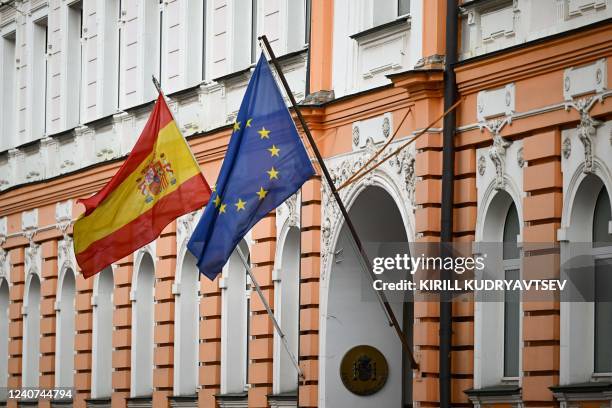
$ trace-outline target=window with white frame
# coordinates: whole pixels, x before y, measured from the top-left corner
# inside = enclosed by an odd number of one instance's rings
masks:
[[[24,298],[24,335],[23,344],[22,387],[37,387],[39,383],[40,336],[40,280],[36,274],[30,274]]]
[[[596,201],[593,217],[593,234],[594,276],[595,297],[594,312],[594,374],[612,376],[612,349],[611,345],[612,331],[612,298],[610,294],[612,290],[612,236],[609,229],[612,218],[609,194],[605,187],[602,187]]]
[[[93,336],[92,359],[92,398],[107,398],[111,397],[112,391],[112,356],[113,310],[113,291],[114,287],[112,267],[107,267],[97,275],[94,287],[93,316]]]
[[[499,385],[503,383],[518,385],[521,371],[521,339],[522,313],[520,291],[505,291],[501,297],[498,293],[482,291],[477,294],[478,299],[475,303],[474,354],[474,388],[479,389]],[[497,190],[489,200],[482,203],[487,206],[482,219],[478,219],[478,245],[480,253],[486,253],[484,275],[479,277],[487,279],[500,279],[513,280],[520,279],[521,273],[520,248],[518,242],[521,231],[520,212],[512,195],[504,190]]]
[[[1,92],[0,99],[0,121],[1,125],[0,146],[0,151],[3,151],[18,144],[15,136],[16,130],[15,115],[16,117],[15,98],[15,83],[16,77],[15,73],[16,69],[15,61],[16,39],[16,35],[14,31],[2,36],[0,47]]]
[[[0,388],[3,388],[7,386],[8,376],[8,354],[9,332],[9,306],[10,302],[9,297],[9,288],[7,280],[3,278],[0,278]]]
[[[29,105],[31,110],[30,125],[30,136],[29,140],[19,141],[23,143],[43,138],[45,134],[47,126],[46,122],[47,112],[47,66],[48,44],[48,36],[47,17],[33,22],[32,27],[32,58],[30,68],[30,79],[27,84],[31,86]]]
[[[504,294],[504,360],[503,377],[508,380],[518,380],[519,374],[519,359],[521,335],[520,330],[520,292],[511,290],[507,290]],[[517,238],[520,233],[520,225],[516,206],[512,202],[505,219],[503,237],[503,258],[504,280],[515,281],[520,279],[520,250],[517,244]]]
[[[156,97],[156,91],[151,82],[151,76],[153,75],[159,78],[160,64],[160,5],[158,1],[150,0],[121,0],[120,56],[119,105],[122,110],[151,100]]]
[[[60,284],[56,304],[57,311],[56,324],[56,358],[55,379],[57,387],[71,388],[73,386],[74,370],[74,350],[75,328],[75,280],[74,273],[70,268],[64,271]]]
[[[222,358],[221,369],[221,394],[243,393],[247,390],[248,380],[248,344],[250,332],[250,282],[247,278],[247,272],[239,255],[234,251],[223,270],[221,286],[222,290],[222,330],[221,353]],[[243,254],[248,259],[248,247],[244,241],[239,244]]]
[[[136,284],[132,291],[132,342],[131,347],[132,359],[131,397],[151,396],[153,389],[153,375],[154,327],[154,261],[150,254],[144,253],[136,272]]]
[[[410,10],[410,0],[387,0],[377,1],[373,0],[371,4],[372,6],[372,26],[375,27],[392,21],[402,16],[408,15]]]
[[[81,108],[82,102],[81,81],[83,64],[82,45],[83,23],[83,4],[81,0],[68,4],[66,11],[67,15],[66,36],[66,57],[65,74],[68,79],[68,84],[66,88],[66,106],[65,129],[75,128],[79,124],[81,117]]]

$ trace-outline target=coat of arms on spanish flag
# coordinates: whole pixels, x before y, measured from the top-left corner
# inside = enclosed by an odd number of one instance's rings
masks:
[[[155,239],[170,222],[182,215],[200,208],[209,202],[211,191],[199,168],[188,145],[177,126],[161,92],[150,117],[134,147],[119,170],[101,191],[89,198],[80,200],[85,206],[85,213],[76,221],[73,232],[75,256],[83,274],[87,278],[95,274],[114,262],[126,256]]]

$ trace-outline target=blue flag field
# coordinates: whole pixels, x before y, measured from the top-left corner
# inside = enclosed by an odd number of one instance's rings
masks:
[[[268,64],[262,53],[252,76],[241,104],[225,158],[210,201],[187,246],[189,251],[196,257],[199,271],[212,280],[219,274],[236,246],[249,230],[262,218],[296,192],[315,172]]]

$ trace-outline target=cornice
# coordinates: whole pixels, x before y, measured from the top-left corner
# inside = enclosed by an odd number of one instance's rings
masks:
[[[612,24],[606,24],[587,30],[579,31],[572,34],[537,42],[530,46],[525,46],[492,55],[487,58],[479,58],[472,62],[463,62],[455,66],[459,92],[464,95],[499,86],[509,83],[551,72],[574,65],[580,65],[596,59],[609,56],[612,48]]]

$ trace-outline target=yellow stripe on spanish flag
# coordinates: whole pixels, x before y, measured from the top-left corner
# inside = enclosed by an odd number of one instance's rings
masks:
[[[161,93],[150,117],[132,151],[118,172],[100,192],[85,200],[80,200],[86,207],[84,215],[74,225],[74,249],[77,261],[85,277],[90,277],[112,263],[126,256],[155,239],[170,222],[182,215],[200,208],[208,202],[211,191],[190,151],[189,147],[173,119]]]

